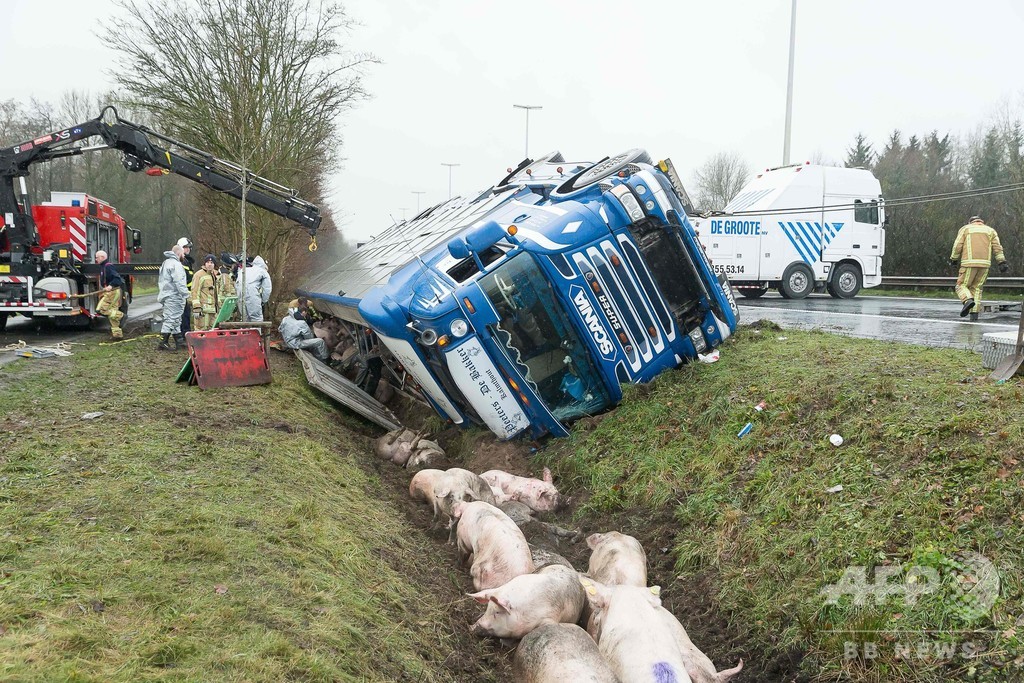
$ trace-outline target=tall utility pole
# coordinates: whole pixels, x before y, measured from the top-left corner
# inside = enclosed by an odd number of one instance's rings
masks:
[[[537,110],[542,109],[542,106],[536,105],[522,105],[514,104],[512,107],[525,110],[526,118],[526,126],[525,145],[524,158],[529,158],[528,146],[529,134],[529,115],[531,110]]]
[[[443,166],[447,166],[449,171],[449,200],[452,196],[452,169],[461,165],[458,163],[446,163],[442,162],[441,165]]]
[[[398,207],[400,208],[398,209],[402,211],[402,220],[405,221],[406,219],[406,215],[407,207]]]
[[[416,209],[417,211],[417,215],[419,214],[420,210],[420,195],[425,194],[425,191],[411,191],[411,193],[416,195],[417,197],[417,205]]]
[[[792,118],[793,84],[794,72],[795,50],[796,10],[797,0],[792,0],[788,74],[784,140],[783,165],[789,165],[790,161],[791,126]]]

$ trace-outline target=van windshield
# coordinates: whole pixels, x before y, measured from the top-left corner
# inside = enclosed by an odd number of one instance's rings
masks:
[[[532,390],[539,394],[557,419],[567,421],[590,415],[609,406],[610,398],[584,344],[561,306],[552,294],[551,285],[531,256],[525,253],[513,257],[483,278],[480,283],[502,320],[491,328],[494,337],[504,348],[509,359]]]

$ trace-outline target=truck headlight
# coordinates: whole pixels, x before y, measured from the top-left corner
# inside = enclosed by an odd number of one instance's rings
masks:
[[[626,185],[621,184],[614,187],[609,191],[616,197],[627,213],[633,222],[640,220],[644,217],[644,213],[639,202]]]
[[[426,346],[430,346],[437,342],[438,337],[437,332],[433,330],[428,328],[421,333],[419,338],[419,342]]]
[[[456,319],[451,324],[450,328],[451,334],[455,337],[460,338],[464,336],[468,333],[468,325],[466,321],[461,319]]]
[[[697,327],[690,331],[688,335],[698,353],[702,352],[707,349],[707,344],[703,336],[699,327]]]

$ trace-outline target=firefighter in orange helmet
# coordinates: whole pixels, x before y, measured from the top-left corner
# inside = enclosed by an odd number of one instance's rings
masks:
[[[1009,268],[996,230],[985,224],[980,216],[972,216],[967,224],[960,228],[948,264],[960,266],[955,291],[963,305],[959,317],[965,317],[970,314],[970,320],[977,320],[983,286],[987,278],[993,253],[1002,273],[1008,272]]]

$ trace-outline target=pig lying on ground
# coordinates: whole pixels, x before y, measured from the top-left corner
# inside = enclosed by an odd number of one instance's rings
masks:
[[[482,501],[494,505],[494,497],[488,484],[480,477],[471,471],[459,468],[452,468],[445,471],[444,476],[435,481],[434,490],[434,526],[447,525],[450,531],[449,542],[454,540],[455,529],[453,519],[453,508],[457,503],[462,502]]]
[[[552,524],[538,520],[533,516],[534,510],[520,502],[511,500],[504,502],[499,501],[495,504],[512,519],[519,526],[524,529],[531,526],[551,535],[556,541],[560,538],[568,538],[573,543],[577,542],[582,535],[581,531],[575,531]]]
[[[475,588],[479,591],[502,586],[516,576],[532,573],[535,569],[528,544],[520,529],[500,510],[486,501],[457,502],[451,511],[457,520],[457,545],[463,564],[471,564],[470,572]]]
[[[639,541],[633,537],[616,531],[604,533],[596,533],[589,536],[586,541],[592,551],[587,574],[596,582],[608,585],[629,585],[647,587],[647,563],[645,554]]]
[[[513,676],[515,683],[619,683],[607,662],[602,657],[597,646],[587,633],[576,624],[558,624],[548,623],[540,626],[525,636],[517,648],[513,662]]]
[[[401,428],[389,432],[374,442],[374,451],[376,456],[404,467],[418,467],[435,462],[443,457],[444,453],[435,442],[422,438],[422,434],[414,432],[405,428]]]
[[[493,470],[486,472],[481,475],[489,484],[500,489],[514,500],[524,503],[536,512],[547,512],[556,510],[564,504],[561,497],[553,483],[551,473],[548,468],[544,468],[543,474],[544,480],[516,476],[500,470]]]
[[[486,611],[471,627],[471,633],[507,639],[519,639],[543,623],[576,623],[587,597],[575,571],[557,563],[545,567],[534,573],[516,576],[500,587],[469,594],[479,603],[488,605]]]
[[[571,563],[564,557],[552,551],[530,544],[531,556],[537,571],[549,565],[561,565],[571,569],[575,570]],[[588,609],[586,603],[583,609]]]
[[[645,588],[627,585],[607,586],[581,576],[589,603],[594,612],[588,630],[620,680],[659,683],[670,681],[701,683],[725,683],[742,670],[743,661],[731,669],[717,673],[711,660],[694,645],[677,619],[661,606],[658,587]]]
[[[434,485],[438,478],[444,475],[444,471],[437,469],[423,469],[415,474],[411,479],[409,489],[410,496],[413,500],[430,503],[432,506],[434,499]]]

